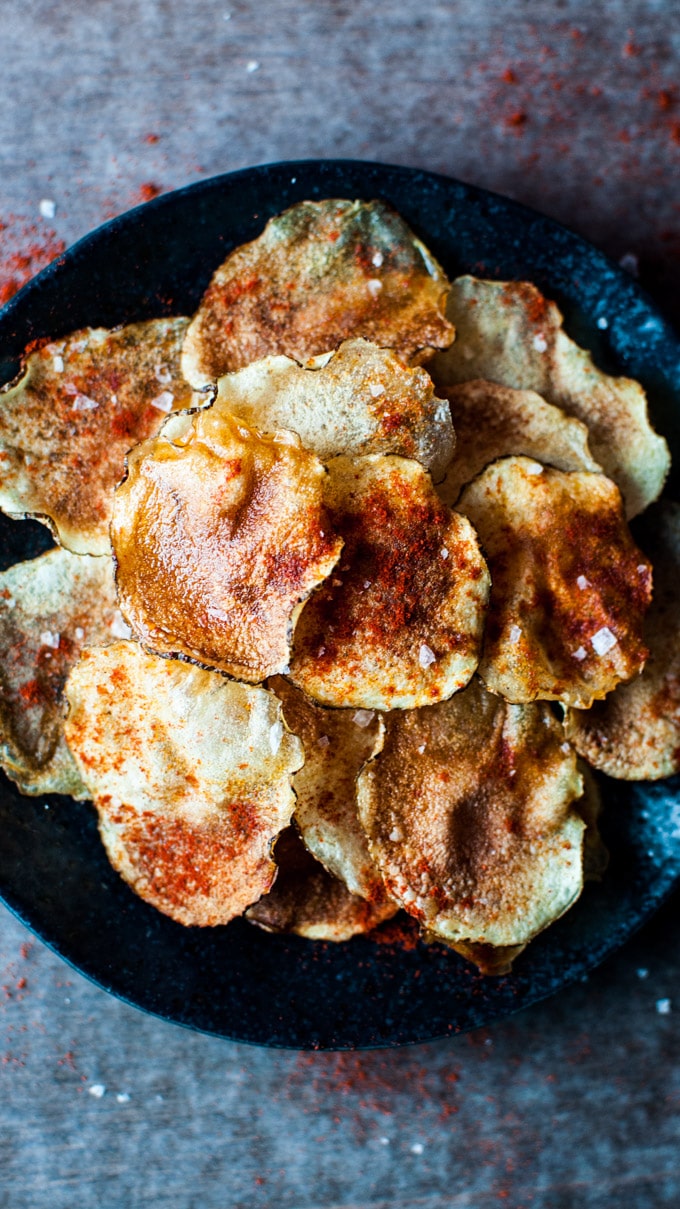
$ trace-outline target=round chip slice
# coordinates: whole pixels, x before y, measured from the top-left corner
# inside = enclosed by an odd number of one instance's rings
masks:
[[[179,372],[179,353],[188,322],[184,317],[138,323],[114,330],[87,329],[44,345],[27,357],[21,377],[0,393],[0,508],[13,517],[31,515],[49,525],[62,545],[75,553],[110,554],[109,530],[113,491],[124,475],[124,456],[133,445],[157,432],[168,412],[190,406],[193,393]]]
[[[574,343],[562,329],[562,315],[554,303],[544,298],[535,286],[526,282],[497,282],[480,280],[467,276],[453,281],[446,312],[456,327],[457,339],[448,352],[438,354],[430,368],[436,386],[441,388],[473,379],[485,379],[518,389],[535,391],[548,402],[583,421],[589,430],[592,453],[623,494],[628,518],[640,513],[659,495],[670,465],[668,445],[649,425],[645,392],[635,380],[605,374],[596,367],[589,353]]]
[[[642,542],[652,559],[654,574],[654,595],[643,633],[650,652],[642,674],[627,684],[619,686],[604,702],[595,704],[590,711],[569,710],[566,719],[567,734],[580,754],[590,763],[612,777],[627,780],[655,780],[680,772],[680,505],[663,500],[645,516]]]
[[[476,677],[464,692],[439,705],[387,716],[383,751],[365,767],[358,780],[359,815],[390,896],[419,920],[430,935],[448,942],[470,942],[498,947],[523,945],[573,904],[582,889],[582,838],[585,825],[572,805],[583,789],[574,751],[565,743],[561,727],[546,705],[511,705],[487,692]]]
[[[466,684],[477,666],[490,580],[471,524],[441,503],[425,470],[416,462],[389,456],[371,455],[356,459],[340,457],[330,462],[325,496],[335,527],[346,543],[336,572],[309,600],[298,622],[291,661],[290,678],[314,699],[325,705],[372,709],[408,708],[446,698]]]
[[[406,361],[449,345],[455,330],[443,316],[449,282],[437,262],[395,211],[384,203],[329,199],[318,202],[303,201],[271,220],[257,240],[236,249],[216,271],[187,333],[182,360],[183,373],[200,390],[225,374],[271,354],[285,354],[300,362],[335,348],[348,337],[363,336],[381,346],[393,348]]]
[[[117,580],[121,608],[136,635],[156,652],[182,654],[248,681],[256,682],[288,666],[290,637],[305,596],[333,569],[343,543],[332,532],[322,504],[324,469],[291,432],[262,436],[228,413],[208,410],[169,419],[159,437],[137,447],[128,458],[128,477],[116,492],[111,537],[118,565]]]
[[[439,496],[451,507],[455,504],[463,487],[492,462],[507,455],[525,455],[565,471],[602,470],[590,453],[588,446],[588,430],[584,424],[547,403],[532,391],[520,391],[482,380],[476,380],[447,388],[442,392],[449,401],[457,439],[457,451],[447,469],[445,479],[438,487]]]
[[[306,761],[294,778],[293,784],[297,799],[295,820],[307,850],[337,878],[341,879],[352,893],[375,902],[384,898],[384,886],[369,851],[365,835],[358,821],[356,795],[356,779],[362,767],[380,746],[383,727],[381,717],[372,711],[328,709],[313,703],[299,690],[282,677],[275,677],[268,684],[282,702],[286,721],[292,731],[302,740]]]
[[[308,939],[341,942],[368,932],[397,913],[398,907],[383,896],[376,901],[369,901],[349,891],[343,882],[329,872],[308,852],[292,826],[282,833],[276,842],[274,854],[279,870],[272,890],[246,912],[246,919],[267,931],[293,933]]]
[[[648,654],[642,638],[644,615],[651,598],[651,567],[634,543],[624,518],[620,492],[607,477],[590,473],[563,473],[526,458],[504,458],[486,469],[461,495],[458,507],[475,525],[491,571],[492,583],[484,645],[478,672],[489,689],[516,703],[546,698],[585,708],[640,671]]]
[[[424,369],[406,367],[391,350],[381,349],[362,338],[344,342],[335,353],[326,353],[308,361],[304,367],[286,356],[268,357],[219,380],[214,408],[229,410],[263,432],[289,428],[300,436],[304,446],[325,461],[340,454],[394,453],[421,461],[436,479],[441,478],[453,454],[455,439],[447,401],[434,398],[433,383]]]
[[[279,701],[265,689],[234,683],[214,672],[146,653],[137,643],[122,642],[106,648],[87,648],[71,673],[65,689],[70,708],[65,727],[66,738],[97,809],[101,836],[112,864],[138,895],[182,924],[206,926],[227,923],[271,888],[276,869],[270,854],[272,841],[289,822],[296,802],[289,779],[303,761],[301,743],[284,728]]]
[[[112,560],[74,555],[63,549],[54,549],[28,562],[17,564],[0,575],[0,764],[24,794],[62,793],[81,800],[89,796],[63,736],[64,712],[63,688],[70,669],[78,661],[83,645],[111,643],[130,633],[117,607]]]

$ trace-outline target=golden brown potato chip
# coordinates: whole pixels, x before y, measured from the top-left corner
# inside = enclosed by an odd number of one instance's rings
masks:
[[[318,702],[333,706],[373,709],[409,708],[448,697],[468,682],[477,665],[489,586],[488,572],[471,525],[440,502],[425,470],[416,462],[390,456],[370,455],[355,459],[340,457],[330,462],[325,495],[334,526],[346,543],[335,573],[310,598],[298,621],[291,662],[291,679]]]
[[[425,931],[422,938],[428,943],[443,943],[476,966],[481,974],[488,976],[502,976],[511,972],[513,963],[526,948],[526,944],[503,946],[496,946],[466,941],[460,941],[448,942],[435,933]]]
[[[584,824],[572,805],[583,789],[574,753],[547,705],[512,705],[486,691],[477,678],[449,701],[430,707],[387,715],[384,749],[365,767],[358,780],[359,816],[390,896],[419,920],[428,933],[449,942],[463,941],[503,947],[522,945],[563,913],[578,897],[582,884],[582,838]]]
[[[447,388],[442,392],[449,400],[457,443],[456,452],[446,471],[446,477],[438,488],[439,496],[449,505],[454,505],[463,487],[492,462],[507,455],[525,455],[565,471],[591,470],[598,471],[602,468],[593,460],[588,447],[588,431],[584,424],[547,403],[532,391],[519,391],[490,382],[476,380]]]
[[[593,473],[563,473],[523,457],[502,459],[489,467],[463,493],[457,507],[474,523],[490,567],[492,585],[483,651],[478,671],[488,688],[517,703],[537,698],[554,699],[585,708],[642,669],[647,652],[642,637],[644,615],[651,597],[651,567],[635,545],[626,524],[619,491],[609,479]]]
[[[87,329],[44,345],[27,357],[21,378],[0,392],[0,508],[11,516],[31,515],[49,525],[62,545],[76,553],[109,554],[109,528],[114,487],[123,478],[125,454],[133,445],[157,432],[168,412],[189,406],[193,394],[179,372],[179,352],[189,320],[177,317],[134,324],[114,330]]]
[[[63,687],[71,667],[77,662],[84,644],[112,642],[130,633],[117,607],[111,559],[75,555],[57,548],[27,562],[17,564],[0,575],[0,764],[25,794],[62,793],[81,799],[89,797],[63,737],[64,712]]]
[[[619,687],[603,702],[595,704],[589,711],[569,710],[566,723],[568,736],[582,756],[591,764],[613,777],[626,780],[655,780],[680,772],[680,505],[662,500],[644,519],[643,543],[652,560],[654,576],[654,595],[643,633],[650,653],[641,675]]]
[[[116,492],[111,537],[118,565],[117,580],[121,608],[136,635],[156,652],[186,655],[247,681],[259,681],[287,666],[293,627],[302,601],[333,568],[343,543],[333,534],[322,503],[324,469],[316,457],[304,450],[294,434],[281,432],[264,437],[229,414],[208,410],[169,419],[158,437],[137,447],[128,458],[128,477]]]
[[[304,367],[284,356],[270,356],[219,380],[215,409],[231,411],[259,430],[269,432],[283,428],[297,432],[304,446],[324,461],[341,454],[392,453],[416,459],[426,466],[436,479],[442,477],[454,451],[455,439],[447,400],[436,400],[431,380],[424,369],[406,367],[391,350],[381,349],[362,338],[344,342],[335,353],[326,353],[308,361]]]
[[[307,850],[292,826],[282,833],[276,842],[274,853],[278,871],[274,886],[260,901],[246,911],[246,919],[271,932],[293,933],[310,939],[340,942],[370,931],[397,912],[397,906],[383,898],[370,902],[348,890],[343,882],[325,869]]]
[[[562,315],[554,303],[545,299],[531,283],[482,281],[464,276],[453,283],[447,307],[448,316],[456,326],[457,339],[449,351],[438,355],[430,368],[437,388],[481,378],[519,389],[535,391],[548,402],[583,421],[589,429],[591,453],[623,492],[628,518],[638,514],[659,495],[671,462],[667,444],[649,425],[645,393],[636,381],[603,373],[595,366],[589,353],[579,347],[562,331]]]
[[[282,702],[286,721],[291,730],[302,740],[306,762],[294,777],[293,784],[297,799],[295,820],[307,849],[337,878],[341,879],[352,893],[375,902],[384,898],[384,886],[369,851],[365,835],[357,819],[356,780],[361,769],[380,744],[383,726],[380,715],[368,710],[350,710],[328,709],[313,703],[298,689],[281,677],[275,677],[268,684]]]
[[[270,853],[272,841],[290,821],[295,801],[289,778],[303,760],[300,742],[284,728],[279,701],[265,689],[234,683],[216,673],[146,653],[136,642],[121,642],[106,648],[87,648],[70,675],[65,690],[70,709],[65,725],[66,739],[99,814],[100,832],[112,864],[138,895],[183,924],[208,926],[227,922],[269,890],[276,872]]]
[[[223,375],[271,354],[284,354],[300,362],[335,348],[349,337],[362,336],[383,347],[393,348],[405,362],[450,344],[455,331],[443,315],[449,282],[437,262],[395,211],[381,201],[324,200],[300,202],[269,222],[257,240],[236,249],[216,271],[186,335],[182,364],[187,379],[200,390]]]

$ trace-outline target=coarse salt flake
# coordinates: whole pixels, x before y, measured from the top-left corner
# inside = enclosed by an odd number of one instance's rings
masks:
[[[403,832],[401,828],[395,825],[390,833],[389,839],[395,842],[400,842],[403,838]]]
[[[367,282],[367,288],[372,297],[375,298],[379,295],[383,287],[383,283],[378,279],[369,279]]]
[[[158,364],[155,368],[155,378],[163,385],[168,385],[172,380],[172,374],[166,364]]]
[[[317,746],[323,749],[327,748],[330,744],[330,738],[326,735],[321,735],[317,741]]]
[[[280,720],[273,723],[269,729],[269,738],[270,748],[273,755],[277,754],[280,748],[283,737],[284,731],[283,723]]]
[[[419,746],[418,746],[417,750],[419,754],[424,754],[424,753],[426,749],[426,744],[424,743]]]
[[[369,726],[373,720],[375,711],[366,709],[359,709],[353,715],[353,719],[354,724],[362,728],[365,728]]]
[[[597,320],[597,327],[601,330],[606,330],[610,324],[605,316],[600,316]]]
[[[649,974],[649,970],[646,968],[638,968],[636,972],[639,979],[644,980],[648,978]]]
[[[98,1099],[101,1099],[104,1095],[106,1091],[105,1085],[98,1083],[93,1084],[88,1088],[89,1094]]]
[[[415,1155],[422,1155],[424,1151],[424,1147],[422,1143],[414,1143],[411,1147],[411,1152]]]
[[[380,251],[376,251],[372,258],[372,262],[375,267],[381,267],[384,261],[384,256]]]
[[[64,372],[64,361],[62,355],[55,355],[52,360],[53,369],[55,373],[60,373]]]
[[[447,560],[449,556],[449,551],[447,547],[442,547],[440,551],[440,556],[443,560]]]
[[[366,591],[371,585],[371,581],[367,580],[366,580],[364,581],[363,582],[363,587]]]
[[[131,630],[120,614],[116,614],[110,624],[110,630],[113,636],[123,639],[129,638],[131,635]]]
[[[659,1015],[668,1015],[671,1011],[671,1000],[667,998],[656,1000],[656,1010]]]
[[[587,652],[583,646],[579,646],[573,653],[572,651],[572,657],[580,661],[584,660],[586,658]]]
[[[59,649],[60,637],[59,633],[53,633],[48,630],[41,633],[40,638],[41,645],[54,649]]]
[[[640,574],[644,574],[646,573],[648,569],[646,565],[644,564],[639,564],[636,569],[639,575]]]
[[[419,663],[422,668],[426,669],[436,662],[436,655],[427,644],[421,644],[419,651]]]
[[[510,627],[509,636],[509,640],[513,643],[517,643],[520,639],[522,635],[522,629],[518,625],[514,624]]]
[[[540,462],[532,461],[525,467],[526,473],[534,476],[541,475],[543,472],[544,467]]]
[[[77,393],[72,404],[72,409],[78,411],[88,411],[97,409],[99,405],[97,401],[86,395],[79,393]]]
[[[596,632],[591,639],[591,643],[597,655],[602,656],[608,653],[617,643],[617,638],[609,628],[605,626]]]
[[[129,1102],[131,1098],[129,1093],[117,1093],[116,1098],[117,1102],[121,1104]]]
[[[548,347],[548,343],[543,335],[539,333],[533,338],[533,346],[534,350],[540,353],[546,352]]]
[[[561,744],[560,750],[565,754],[569,754],[571,751],[571,746],[567,741]]]
[[[56,212],[56,204],[53,199],[47,198],[42,198],[39,203],[39,210],[40,214],[43,218],[54,219]]]
[[[576,582],[579,589],[583,591],[591,585],[588,580],[585,576],[581,574],[577,578]]]
[[[75,628],[75,636],[78,641],[80,641],[84,638],[85,630],[79,626]]]
[[[250,60],[246,65],[246,70],[249,74],[258,70],[260,66],[259,62],[255,60]]]
[[[174,400],[174,396],[172,392],[168,391],[164,391],[151,400],[151,406],[162,412],[167,413],[171,411]]]
[[[385,393],[384,385],[378,383],[374,383],[370,385],[369,390],[372,397],[376,398]]]

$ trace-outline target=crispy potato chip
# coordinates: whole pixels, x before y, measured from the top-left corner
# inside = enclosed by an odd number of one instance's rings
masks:
[[[301,739],[305,754],[305,763],[295,776],[293,784],[297,799],[295,820],[307,849],[336,877],[341,879],[352,893],[375,902],[384,898],[384,886],[369,851],[365,835],[358,821],[356,794],[356,779],[362,767],[375,752],[381,740],[383,726],[381,716],[368,710],[348,710],[328,709],[315,704],[282,677],[275,677],[267,684],[281,700],[287,725]]]
[[[27,357],[21,378],[0,392],[0,508],[13,517],[31,515],[49,525],[62,545],[75,553],[105,554],[110,553],[109,528],[114,487],[123,478],[125,454],[133,445],[157,432],[168,412],[189,406],[193,394],[179,372],[179,352],[189,320],[174,317],[135,324],[113,330],[87,329],[45,345]]]
[[[81,799],[89,797],[63,736],[64,711],[63,687],[71,667],[77,662],[84,644],[112,642],[130,633],[117,607],[111,559],[76,556],[63,549],[54,549],[33,560],[13,566],[0,575],[0,763],[24,794],[62,793]]]
[[[383,347],[393,348],[405,362],[450,345],[455,330],[443,316],[449,282],[437,262],[395,211],[381,201],[324,200],[300,202],[270,221],[258,239],[236,249],[216,271],[185,338],[182,366],[187,379],[200,390],[225,374],[272,354],[284,354],[300,362],[336,348],[346,339],[360,335]]]
[[[457,506],[475,525],[491,571],[492,585],[483,651],[478,671],[488,688],[519,704],[536,698],[553,699],[585,708],[642,669],[647,652],[642,637],[644,615],[651,597],[651,568],[633,541],[625,521],[619,491],[609,479],[593,473],[563,473],[523,457],[502,459],[486,469],[463,493]]]
[[[427,943],[443,943],[476,966],[481,974],[488,976],[502,976],[511,973],[513,963],[526,948],[526,944],[503,946],[496,946],[466,941],[460,941],[448,942],[434,932],[424,931],[423,938]]]
[[[584,824],[572,805],[583,789],[572,748],[564,742],[562,728],[545,704],[512,705],[486,691],[476,677],[466,689],[443,704],[388,716],[383,750],[364,768],[358,780],[359,816],[390,896],[419,920],[429,934],[450,943],[462,941],[503,947],[522,945],[562,914],[577,898],[582,886],[582,838]]]
[[[562,316],[556,305],[542,296],[535,286],[526,282],[491,282],[463,276],[453,283],[446,311],[457,330],[456,342],[448,352],[437,355],[430,368],[437,388],[475,379],[487,379],[509,387],[535,391],[548,402],[583,421],[589,429],[592,454],[623,492],[628,518],[638,514],[659,495],[671,462],[667,444],[649,425],[645,392],[636,381],[603,373],[595,366],[589,353],[581,349],[562,331]]]
[[[644,632],[650,653],[642,674],[627,684],[619,686],[603,703],[597,703],[590,711],[568,710],[566,722],[568,737],[582,756],[591,764],[613,777],[626,780],[655,780],[680,772],[680,505],[663,500],[644,518],[643,543],[653,561],[654,593]]]
[[[216,673],[146,653],[136,642],[121,642],[106,648],[87,648],[68,678],[65,691],[70,709],[65,725],[66,739],[98,811],[101,836],[112,864],[138,895],[182,924],[208,926],[227,922],[269,890],[276,872],[270,852],[273,839],[290,821],[295,801],[289,778],[303,761],[301,744],[284,728],[279,701],[265,689],[234,683]]]
[[[373,709],[408,708],[446,698],[466,684],[477,666],[489,586],[488,572],[471,524],[441,504],[425,470],[416,462],[390,456],[371,455],[355,459],[340,457],[330,462],[325,495],[334,526],[346,542],[336,573],[313,594],[298,620],[291,662],[291,679],[313,698],[325,705]]]
[[[431,380],[424,369],[406,367],[391,350],[381,349],[361,338],[343,343],[337,351],[311,359],[304,367],[285,356],[270,356],[219,380],[215,410],[226,408],[260,430],[269,432],[282,428],[297,432],[304,446],[324,461],[341,454],[392,453],[419,460],[436,478],[441,478],[453,454],[455,440],[448,404],[435,398]]]
[[[330,873],[308,852],[294,828],[290,827],[283,832],[276,842],[274,855],[279,870],[274,886],[259,902],[246,911],[246,919],[270,932],[294,933],[308,939],[342,942],[356,935],[366,933],[397,913],[397,906],[383,897],[377,901],[369,901],[349,891],[341,880]]]
[[[438,488],[439,495],[448,505],[454,505],[463,487],[492,462],[507,455],[525,455],[564,471],[590,470],[598,472],[602,468],[593,460],[588,447],[588,430],[584,424],[547,403],[532,391],[519,391],[490,382],[475,380],[447,388],[443,393],[449,400],[456,435],[457,451],[447,469],[445,479]]]
[[[322,504],[324,469],[316,457],[304,450],[294,434],[281,432],[264,437],[229,414],[209,408],[196,414],[170,418],[157,438],[138,446],[128,458],[128,477],[116,492],[111,537],[118,565],[117,580],[121,608],[136,635],[155,652],[186,655],[247,681],[259,681],[287,666],[293,628],[302,600],[333,569],[343,543],[332,532]]]

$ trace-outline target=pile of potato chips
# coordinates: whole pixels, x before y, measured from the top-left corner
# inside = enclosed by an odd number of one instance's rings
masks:
[[[670,464],[666,442],[651,429],[640,385],[607,375],[563,332],[560,311],[530,284],[459,279],[453,282],[395,212],[382,202],[302,202],[270,222],[257,240],[233,251],[215,273],[196,315],[75,333],[28,352],[19,378],[0,393],[0,508],[13,517],[35,516],[50,526],[59,547],[0,575],[1,763],[22,792],[93,799],[108,858],[137,894],[184,925],[216,925],[243,914],[259,927],[339,942],[370,931],[402,909],[417,920],[424,938],[449,944],[488,973],[503,972],[531,938],[563,913],[607,863],[597,831],[598,793],[588,764],[616,778],[665,777],[680,769],[679,506],[665,501],[651,509],[641,552],[626,523],[659,497]]]

